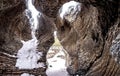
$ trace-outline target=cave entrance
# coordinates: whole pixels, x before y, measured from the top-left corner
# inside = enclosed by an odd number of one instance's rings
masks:
[[[57,37],[57,33],[58,32],[54,31],[54,37],[55,41],[51,47],[50,48],[47,54],[46,59],[47,57],[47,62],[48,68],[46,72],[47,76],[64,76],[62,75],[67,76],[68,76],[68,74],[66,70],[66,65],[67,67],[66,61],[67,63],[67,59],[68,55],[67,57],[68,54],[67,53],[60,43],[60,42]]]

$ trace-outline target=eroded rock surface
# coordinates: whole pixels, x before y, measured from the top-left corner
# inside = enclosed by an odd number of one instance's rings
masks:
[[[112,42],[120,32],[119,22],[118,13],[118,1],[109,1],[85,0],[78,1],[82,3],[81,8],[81,10],[78,15],[75,21],[73,22],[68,21],[65,17],[63,20],[60,16],[60,13],[58,13],[58,18],[57,16],[56,24],[58,31],[58,38],[60,39],[61,43],[68,53],[70,57],[71,61],[71,63],[69,63],[68,71],[71,75],[71,76],[75,75],[84,76],[119,76],[120,68],[120,64],[115,61],[115,57],[117,57],[117,61],[119,58],[119,54],[116,55],[118,56],[113,57],[113,56],[110,51],[110,50],[112,43]],[[72,14],[67,14],[67,16],[70,16]],[[119,49],[116,50],[119,51]],[[114,8],[115,7],[117,8]],[[115,53],[114,54],[115,56]]]
[[[102,0],[76,0],[76,1],[81,3],[81,10],[77,15],[75,21],[71,22],[70,22],[65,19],[60,19],[58,11],[62,6],[64,3],[70,1],[68,0],[35,0],[35,4],[34,2],[36,8],[43,13],[42,17],[40,17],[39,22],[39,30],[37,30],[36,34],[38,41],[39,45],[38,46],[39,51],[43,51],[44,54],[42,58],[39,62],[46,62],[46,54],[49,48],[53,43],[54,42],[53,35],[53,30],[55,30],[56,29],[52,26],[54,25],[51,20],[55,21],[58,32],[58,36],[61,42],[61,43],[65,49],[69,54],[71,60],[69,63],[68,71],[72,76],[76,75],[83,76],[120,76],[119,51],[117,50],[118,54],[116,52],[112,54],[111,51],[117,51],[113,49],[111,50],[113,44],[115,39],[115,42],[117,37],[120,33],[120,27],[118,15],[119,4],[119,0],[106,0],[108,1]],[[22,46],[22,44],[20,40],[24,40],[26,41],[31,39],[31,31],[29,21],[25,15],[24,11],[26,8],[25,4],[25,0],[0,0],[0,75],[7,76],[19,76],[23,73],[31,73],[29,74],[38,76],[40,74],[44,76],[46,68],[44,69],[41,68],[32,70],[19,70],[19,69],[15,67],[16,59],[16,55],[18,51]],[[115,48],[118,49],[120,48]]]

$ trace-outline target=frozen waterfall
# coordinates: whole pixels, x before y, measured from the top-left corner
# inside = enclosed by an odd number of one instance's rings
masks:
[[[41,15],[41,13],[37,10],[33,4],[33,1],[31,0],[26,0],[27,9],[25,10],[27,18],[29,19],[31,30],[32,39],[27,41],[21,40],[22,44],[23,44],[22,48],[18,50],[17,57],[18,58],[15,66],[19,68],[20,69],[32,69],[42,67],[44,67],[44,64],[39,62],[38,64],[38,61],[41,57],[42,56],[42,52],[38,52],[37,49],[38,41],[35,35],[35,33],[38,27],[39,21],[38,23],[38,19]]]

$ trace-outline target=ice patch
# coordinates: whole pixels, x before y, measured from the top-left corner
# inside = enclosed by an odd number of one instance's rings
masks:
[[[18,58],[15,66],[19,68],[20,69],[32,69],[42,67],[46,66],[42,63],[38,62],[38,61],[41,57],[42,56],[42,52],[38,52],[37,49],[38,41],[35,35],[35,33],[38,27],[38,22],[39,24],[38,19],[39,16],[40,18],[41,13],[38,11],[37,10],[32,3],[32,0],[26,0],[27,3],[25,4],[27,4],[26,15],[28,18],[31,25],[31,31],[32,39],[27,41],[21,40],[22,44],[23,44],[22,48],[18,50],[17,57]]]
[[[63,5],[59,11],[61,19],[62,18],[63,19],[64,18],[70,22],[74,21],[76,17],[79,12],[80,10],[81,12],[81,4],[79,2],[73,1],[69,1],[71,2],[68,2],[64,4]]]
[[[24,74],[21,74],[21,76],[34,76],[34,75],[26,73],[22,73]]]
[[[37,51],[37,41],[33,39],[31,40],[25,42],[23,41],[22,40],[23,44],[23,45],[21,49],[19,50],[17,55],[18,57],[16,65],[16,67],[19,67],[19,69],[31,69],[36,68],[43,67],[43,63],[41,66],[39,62],[38,64],[37,61],[41,58],[42,54],[41,52],[37,52],[36,49]]]
[[[32,2],[33,0],[27,0],[27,9],[26,9],[26,12],[27,14],[26,14],[30,21],[32,26],[34,26],[32,28],[34,28],[34,30],[36,30],[38,26],[38,18],[42,14],[35,7]],[[31,16],[30,16],[31,13]],[[30,17],[29,16],[30,16]],[[31,18],[32,17],[32,18]]]
[[[49,63],[48,68],[46,72],[47,76],[69,76],[67,70],[66,72],[65,59],[62,59],[57,56],[62,55],[63,55],[65,54],[61,51],[57,53],[53,58],[47,59],[48,63]]]

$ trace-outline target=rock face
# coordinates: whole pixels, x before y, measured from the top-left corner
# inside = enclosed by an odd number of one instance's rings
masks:
[[[48,17],[43,14],[42,15],[39,19],[39,26],[37,31],[36,32],[36,36],[38,40],[38,44],[39,43],[37,47],[38,51],[43,53],[43,54],[42,58],[37,62],[41,62],[45,64],[45,66],[44,68],[30,69],[32,70],[26,69],[19,69],[15,67],[16,62],[17,58],[17,53],[18,51],[22,46],[21,40],[27,41],[31,39],[31,30],[29,21],[25,14],[26,4],[25,5],[25,0],[8,0],[10,1],[5,0],[1,0],[0,3],[0,36],[0,69],[0,76],[19,76],[23,73],[29,73],[29,74],[46,76],[45,72],[46,68],[46,54],[50,46],[53,44],[54,40],[53,34],[54,30],[54,24]]]
[[[58,18],[57,16],[56,24],[58,31],[58,38],[60,39],[61,43],[68,53],[70,57],[71,61],[69,64],[68,68],[68,72],[69,72],[71,76],[75,75],[84,76],[119,76],[120,74],[120,65],[118,62],[119,62],[119,40],[117,35],[119,35],[120,33],[119,21],[118,12],[118,1],[109,1],[85,0],[78,1],[82,3],[81,8],[81,10],[74,21],[75,22],[71,22],[64,18],[65,19],[61,19],[60,17],[60,13],[58,13]],[[114,44],[113,42],[116,38],[118,42],[116,44],[118,47],[111,47],[115,45],[112,44]],[[70,13],[66,15],[71,17],[71,13]],[[112,55],[110,50],[112,48]]]
[[[50,20],[54,20],[57,28],[59,40],[61,41],[61,43],[70,56],[71,61],[69,62],[68,71],[69,72],[71,76],[77,75],[82,76],[119,76],[120,74],[120,63],[119,65],[120,59],[120,47],[119,49],[120,43],[119,45],[120,39],[119,37],[120,33],[120,28],[118,12],[119,12],[119,0],[106,0],[108,1],[100,0],[75,0],[81,3],[81,11],[77,14],[76,19],[72,22],[70,22],[65,19],[61,19],[58,12],[61,7],[64,3],[70,1],[68,0],[35,0],[34,4],[37,9],[38,10],[42,12],[42,17],[40,17],[39,22],[39,30],[36,31],[36,35],[38,40],[38,51],[42,51],[43,52],[43,56],[41,60],[38,61],[41,62],[45,63],[46,61],[46,54],[48,50],[53,43],[54,42],[53,31],[55,30],[53,21]],[[40,75],[45,76],[45,72],[46,68],[40,68],[32,70],[19,70],[19,69],[15,67],[16,59],[16,55],[18,51],[22,46],[21,40],[22,40],[26,41],[31,39],[31,31],[29,21],[25,14],[24,10],[26,9],[25,2],[25,0],[0,0],[0,76],[19,76],[23,73],[29,73],[32,75],[36,75],[36,76]]]

